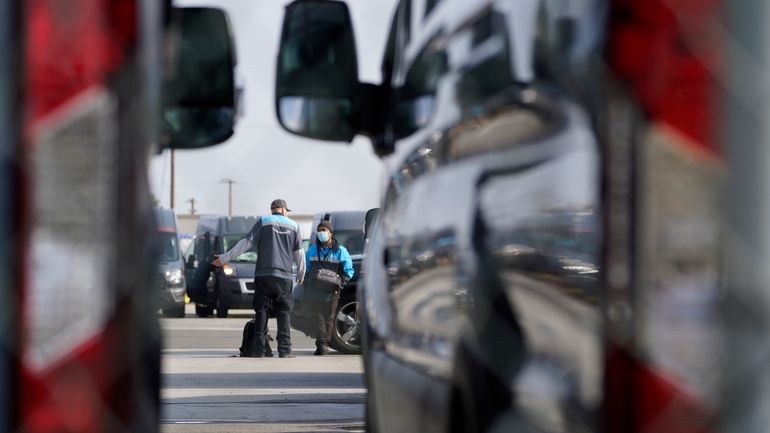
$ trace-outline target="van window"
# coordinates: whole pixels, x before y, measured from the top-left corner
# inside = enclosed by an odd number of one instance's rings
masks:
[[[334,232],[334,236],[340,245],[345,247],[351,255],[363,254],[365,244],[363,232],[360,230],[340,230]]]
[[[511,87],[515,84],[511,67],[509,33],[505,18],[500,12],[489,11],[476,19],[471,26],[473,50],[477,52],[495,52],[482,61],[464,70],[457,85],[457,91],[460,104],[465,112],[477,112],[479,108],[488,103],[492,97]]]
[[[427,19],[427,17],[432,11],[435,7],[440,1],[441,0],[427,0],[425,7],[425,10],[424,15]]]
[[[194,239],[190,242],[186,248],[183,253],[183,259],[188,262],[188,258],[192,255],[194,255],[194,251],[195,243]]]
[[[179,248],[178,239],[176,233],[168,232],[158,232],[161,244],[161,261],[175,261],[179,259]]]
[[[221,252],[227,251],[234,247],[246,234],[231,234],[222,236],[222,241],[223,249]],[[251,262],[256,263],[257,257],[257,253],[252,250],[245,252],[234,259],[233,261],[242,262]]]
[[[411,0],[404,0],[401,5],[400,10],[402,14],[401,23],[403,30],[404,39],[403,44],[404,46],[409,43],[411,38],[412,14],[412,4]]]
[[[400,139],[413,133],[427,124],[435,109],[435,99],[439,81],[448,70],[448,59],[445,51],[437,47],[439,43],[437,37],[424,47],[408,70],[404,84],[398,91],[394,124],[395,135]]]
[[[204,260],[208,255],[211,249],[211,236],[210,232],[206,232],[203,234],[199,234],[195,241],[195,253],[196,257],[200,260]]]

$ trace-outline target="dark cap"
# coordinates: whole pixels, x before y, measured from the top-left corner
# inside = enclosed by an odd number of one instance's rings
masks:
[[[327,229],[331,232],[333,232],[333,228],[331,222],[324,220],[319,223],[317,227],[317,230],[323,227]]]
[[[287,211],[291,211],[288,207],[286,201],[282,199],[275,199],[277,200],[273,200],[270,206],[271,210],[273,209],[280,208],[286,208]]]

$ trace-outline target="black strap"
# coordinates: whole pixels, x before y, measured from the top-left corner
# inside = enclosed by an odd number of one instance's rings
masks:
[[[325,254],[323,259],[322,260],[320,255],[321,249],[318,244],[316,244],[317,250],[317,257],[319,261],[329,261],[327,260],[329,256],[332,252],[333,252],[331,248],[332,247],[330,247],[328,252]]]

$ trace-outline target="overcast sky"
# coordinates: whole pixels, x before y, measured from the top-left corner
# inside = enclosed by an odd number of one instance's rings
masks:
[[[270,200],[283,197],[295,213],[307,214],[328,210],[367,209],[379,205],[383,166],[373,153],[368,139],[358,136],[351,145],[307,140],[284,132],[277,123],[273,106],[273,93],[275,62],[283,13],[287,0],[217,0],[214,4],[229,11],[236,40],[238,60],[237,76],[245,88],[243,116],[236,126],[234,136],[226,142],[208,149],[175,151],[176,182],[175,207],[179,215],[189,213],[191,197],[195,199],[196,213],[226,214],[228,210],[228,186],[220,181],[226,178],[233,178],[233,215],[251,215],[268,213]],[[379,67],[387,33],[396,0],[348,0],[354,24],[361,78],[365,82],[380,82]],[[150,179],[152,191],[163,207],[170,207],[170,171],[169,152],[165,151],[151,160]],[[212,1],[177,0],[176,5],[209,6]]]

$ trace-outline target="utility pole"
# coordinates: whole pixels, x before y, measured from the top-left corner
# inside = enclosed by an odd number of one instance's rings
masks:
[[[222,183],[227,183],[228,185],[228,216],[232,216],[232,184],[236,182],[234,180],[229,178],[225,178],[220,181]]]
[[[173,147],[170,151],[170,209],[175,209],[175,156]]]
[[[184,202],[188,202],[191,204],[190,211],[190,215],[195,215],[196,210],[195,209],[195,204],[196,200],[193,198],[191,198],[187,200]]]

